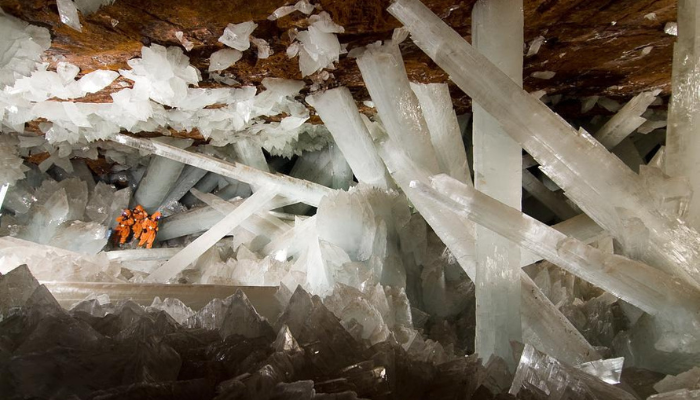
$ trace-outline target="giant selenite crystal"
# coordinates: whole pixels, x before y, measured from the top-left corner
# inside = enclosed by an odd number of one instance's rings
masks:
[[[678,277],[696,287],[700,286],[700,234],[676,219],[668,219],[657,206],[642,179],[586,132],[575,130],[545,105],[523,90],[418,0],[398,0],[389,7],[389,12],[400,20],[411,32],[414,42],[448,73],[453,81],[487,111],[498,120],[504,130],[537,160],[546,174],[553,179],[580,208],[619,241],[629,256],[643,259],[652,265]]]
[[[473,221],[487,227],[585,280],[636,306],[667,324],[666,338],[656,346],[693,352],[700,350],[700,342],[694,333],[700,326],[698,316],[700,291],[667,274],[641,263],[588,246],[509,207],[445,175],[433,178],[433,185],[452,200],[436,194],[431,195],[435,202],[459,214],[464,213]],[[414,184],[420,187],[420,181]]]
[[[674,46],[672,82],[672,95],[668,113],[668,122],[666,142],[665,172],[672,177],[685,176],[690,180],[690,184],[693,194],[686,219],[689,225],[700,230],[700,99],[697,94],[700,87],[700,6],[696,1],[688,0],[678,0],[678,39]]]
[[[494,354],[506,360],[512,370],[515,365],[510,355],[510,341],[522,341],[520,317],[520,250],[518,246],[482,226],[476,226],[476,338],[475,351],[486,361]],[[473,130],[475,187],[480,191],[518,210],[521,206],[522,166],[522,151],[519,145],[501,129],[496,119],[491,116],[475,102]],[[518,84],[522,86],[522,66],[523,20],[522,1],[504,0],[481,0],[476,3],[472,13],[473,42],[475,47]]]

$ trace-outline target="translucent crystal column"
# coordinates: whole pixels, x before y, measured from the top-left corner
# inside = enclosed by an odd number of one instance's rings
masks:
[[[674,48],[672,80],[672,95],[668,113],[668,120],[666,142],[665,172],[672,177],[685,176],[689,179],[694,196],[691,200],[686,218],[687,223],[696,229],[700,230],[700,94],[700,26],[700,4],[695,0],[678,0],[678,38]]]
[[[626,253],[678,277],[692,285],[700,288],[700,234],[677,220],[666,217],[657,206],[642,179],[586,132],[575,130],[546,106],[522,89],[418,0],[397,0],[388,7],[389,12],[400,20],[410,30],[414,42],[448,73],[454,82],[499,121],[504,130],[537,160],[545,173],[557,183],[576,204],[600,226],[611,233],[622,245]]]
[[[275,187],[280,193],[289,199],[315,206],[319,204],[322,197],[332,191],[332,189],[311,182],[293,178],[289,176],[272,174],[238,163],[226,161],[202,154],[190,152],[167,144],[152,140],[137,138],[121,134],[117,134],[114,140],[124,145],[153,153],[159,156],[190,165],[253,185],[270,185]]]
[[[411,181],[429,182],[428,175],[414,164],[395,143],[387,140],[380,147],[381,155],[395,180],[414,205],[455,257],[470,279],[475,280],[473,223],[466,218],[443,207],[437,207],[434,200],[411,185]],[[524,341],[561,360],[573,364],[599,359],[600,355],[595,350],[567,319],[547,298],[525,272],[520,270],[523,336]]]
[[[515,370],[515,361],[511,356],[511,341],[522,342],[520,315],[520,250],[518,246],[499,235],[481,226],[476,226],[476,336],[475,351],[484,361],[495,355],[505,359],[511,369]],[[516,209],[521,210],[522,176],[522,151],[519,145],[502,130],[497,121],[474,101],[473,127],[475,188],[480,191]],[[522,85],[523,51],[523,17],[522,0],[480,0],[475,4],[472,14],[473,45],[519,85]]]
[[[154,155],[150,162],[146,173],[140,182],[137,190],[134,195],[134,202],[143,206],[147,212],[152,213],[158,208],[176,183],[180,174],[186,164],[164,157]],[[179,140],[171,138],[161,138],[157,141],[173,146],[175,148],[181,149],[192,144],[192,140]]]
[[[431,142],[430,134],[417,99],[410,86],[401,54],[397,44],[389,42],[383,46],[369,48],[357,60],[363,79],[389,136],[397,143],[406,149],[410,149],[411,155],[419,165],[432,173],[440,172],[435,152]]]
[[[313,105],[328,128],[337,145],[342,152],[359,182],[382,188],[389,188],[386,171],[384,165],[374,149],[374,145],[371,136],[363,122],[350,92],[345,86],[313,95]]]
[[[205,252],[246,219],[259,210],[264,208],[276,195],[276,191],[271,187],[263,187],[257,191],[229,214],[183,249],[146,278],[150,282],[166,282],[175,276],[193,262],[195,261]]]
[[[432,144],[435,150],[441,172],[449,175],[467,184],[471,184],[471,177],[466,153],[459,125],[447,84],[436,83],[428,84],[412,83],[411,87],[417,97],[425,120],[429,130]]]

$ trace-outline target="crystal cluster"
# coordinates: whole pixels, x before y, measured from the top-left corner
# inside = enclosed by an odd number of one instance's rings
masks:
[[[403,25],[389,38],[352,51],[371,99],[361,103],[377,112],[362,115],[348,87],[318,90],[345,51],[336,35],[345,32],[321,7],[303,0],[277,8],[268,19],[277,20],[298,11],[304,30],[290,29],[289,58],[297,57],[304,81],[266,77],[259,88],[240,84],[225,71],[253,47],[259,60],[269,57],[277,38],[255,38],[255,21],[227,25],[209,61],[207,79],[180,48],[149,44],[119,72],[100,70],[84,73],[68,62],[41,58],[51,44],[49,32],[0,13],[0,122],[0,206],[0,393],[9,398],[148,399],[174,398],[239,399],[475,398],[572,399],[698,398],[700,390],[700,235],[695,229],[692,169],[672,165],[693,159],[678,149],[689,137],[694,104],[686,92],[697,93],[690,26],[698,25],[694,6],[684,1],[674,65],[675,99],[667,116],[657,90],[641,93],[626,104],[595,95],[581,100],[583,113],[599,105],[615,115],[588,121],[576,130],[548,107],[563,100],[561,95],[522,91],[523,5],[507,0],[478,1],[473,8],[473,47],[417,0],[396,0],[387,8]],[[448,84],[410,82],[401,52],[407,35],[473,99],[473,116],[455,114]],[[114,242],[116,218],[137,205],[162,215],[153,249],[139,249],[135,241]],[[56,4],[62,21],[79,30],[81,18],[111,1],[61,0]],[[109,93],[112,103],[82,103],[81,97]],[[525,57],[535,56],[546,40],[542,35],[529,44]],[[179,30],[175,36],[188,52],[194,44]],[[659,150],[666,124],[675,137]],[[174,131],[200,134],[206,141],[183,138]],[[535,78],[552,79],[552,71],[535,71]]]

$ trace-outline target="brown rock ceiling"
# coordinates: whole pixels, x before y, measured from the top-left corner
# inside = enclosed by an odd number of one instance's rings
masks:
[[[98,69],[127,68],[126,60],[139,56],[141,47],[152,43],[181,46],[174,33],[180,31],[196,45],[188,54],[192,64],[202,70],[204,79],[200,86],[218,86],[207,78],[208,56],[224,46],[217,41],[227,24],[253,20],[259,25],[253,35],[269,41],[275,53],[268,59],[258,60],[254,50],[245,51],[243,59],[227,70],[244,84],[258,84],[267,76],[301,79],[297,59],[288,60],[285,51],[289,42],[288,29],[305,27],[305,15],[294,13],[277,21],[268,21],[267,17],[277,8],[285,4],[285,0],[119,0],[82,20],[83,32],[77,32],[60,22],[55,1],[39,0],[0,0],[0,4],[5,12],[33,24],[48,27],[52,33],[51,62],[63,59],[79,66],[83,74]],[[663,26],[676,18],[676,2],[669,0],[524,0],[526,42],[542,34],[547,40],[537,54],[525,59],[524,84],[527,91],[545,90],[549,93],[574,96],[597,95],[626,98],[644,90],[659,88],[668,95],[670,83],[673,37],[664,33]],[[348,50],[379,40],[390,38],[391,31],[401,24],[385,11],[391,0],[319,0],[312,3],[320,3],[336,22],[345,27],[345,33],[339,36],[341,43],[348,43]],[[471,9],[476,0],[424,0],[429,7],[469,40]],[[446,74],[409,41],[401,45],[408,73],[413,80],[424,82],[440,82],[448,80]],[[368,96],[355,61],[343,56],[332,78],[323,84],[330,86],[346,85],[354,92],[357,100],[367,100]],[[454,86],[452,92],[458,112],[469,108],[469,99]],[[120,89],[115,82],[111,88],[80,101],[110,101],[109,92]],[[548,81],[530,77],[532,71],[556,71],[556,76]],[[642,48],[654,46],[648,55],[642,55]],[[648,13],[656,13],[656,20],[645,19]]]

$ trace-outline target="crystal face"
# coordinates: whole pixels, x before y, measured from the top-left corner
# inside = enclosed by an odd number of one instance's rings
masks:
[[[507,398],[530,399],[700,399],[700,235],[697,229],[696,123],[698,85],[696,42],[700,11],[692,0],[679,0],[677,24],[664,13],[646,12],[638,20],[664,27],[667,43],[675,39],[671,99],[661,84],[643,87],[623,102],[613,86],[577,98],[564,89],[565,73],[550,51],[569,43],[549,31],[526,26],[532,7],[518,0],[479,0],[468,10],[456,4],[437,14],[418,0],[397,0],[385,5],[402,27],[370,33],[339,5],[300,0],[275,9],[254,5],[262,18],[242,12],[216,26],[194,3],[144,15],[144,21],[168,17],[141,29],[159,40],[137,40],[124,48],[100,48],[98,69],[73,52],[73,41],[108,29],[115,40],[124,35],[133,9],[112,0],[59,0],[54,8],[28,8],[20,4],[0,12],[0,392],[3,398],[70,399],[344,399]],[[661,42],[633,49],[623,56],[650,59],[663,52]],[[16,15],[52,14],[44,29],[4,13]],[[428,74],[415,74],[415,52],[426,66]],[[471,10],[471,45],[462,37]],[[631,29],[634,13],[614,29]],[[373,2],[361,5],[384,17]],[[537,13],[556,13],[563,3]],[[468,114],[460,89],[470,97]],[[183,8],[193,21],[179,21]]]

